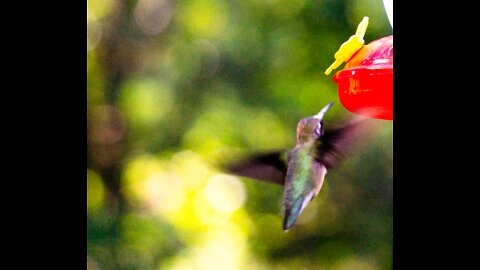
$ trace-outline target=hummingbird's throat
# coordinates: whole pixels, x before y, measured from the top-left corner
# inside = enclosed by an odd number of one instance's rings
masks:
[[[297,145],[300,144],[304,145],[307,144],[313,144],[316,140],[316,135],[310,134],[299,134],[299,136],[297,138]]]

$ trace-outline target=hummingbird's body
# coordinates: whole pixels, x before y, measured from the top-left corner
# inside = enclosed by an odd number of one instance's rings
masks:
[[[315,159],[315,145],[312,143],[304,143],[302,144],[297,144],[293,150],[289,153],[288,160],[288,164],[285,182],[284,207],[286,212],[283,226],[286,230],[291,227],[308,202],[316,196],[320,190],[323,183],[324,178],[327,171],[325,167],[322,163]]]
[[[370,131],[367,127],[368,120],[358,118],[341,127],[324,132],[323,118],[327,110],[333,105],[332,101],[316,115],[302,119],[297,126],[296,146],[290,151],[279,151],[258,154],[240,162],[228,166],[227,170],[231,173],[283,185],[285,188],[283,204],[285,208],[285,214],[282,228],[287,231],[295,222],[305,207],[320,191],[327,171],[337,164],[347,152],[351,152],[354,142],[353,138],[365,137],[366,131]]]

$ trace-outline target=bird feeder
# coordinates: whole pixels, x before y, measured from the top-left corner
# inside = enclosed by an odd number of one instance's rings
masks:
[[[375,40],[365,46],[363,38],[368,24],[368,17],[364,17],[357,29],[355,35],[351,36],[349,40],[342,44],[340,48],[335,54],[335,62],[324,73],[328,75],[342,63],[346,62],[345,68],[334,75],[333,79],[338,85],[338,90],[339,98],[343,106],[352,113],[360,114],[379,119],[393,120],[393,35],[385,37]]]

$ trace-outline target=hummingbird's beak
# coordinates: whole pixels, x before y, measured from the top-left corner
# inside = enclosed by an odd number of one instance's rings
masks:
[[[328,110],[334,103],[335,102],[331,102],[325,106],[319,113],[314,116],[314,118],[316,118],[320,120],[322,120],[325,114]]]

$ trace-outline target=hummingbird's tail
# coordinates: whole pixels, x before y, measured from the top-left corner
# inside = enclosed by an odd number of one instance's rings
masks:
[[[305,196],[300,196],[297,200],[293,202],[290,207],[288,205],[285,209],[285,214],[283,222],[283,229],[284,231],[288,231],[295,223],[301,213],[308,203],[313,199],[314,195],[315,194],[311,193]]]

